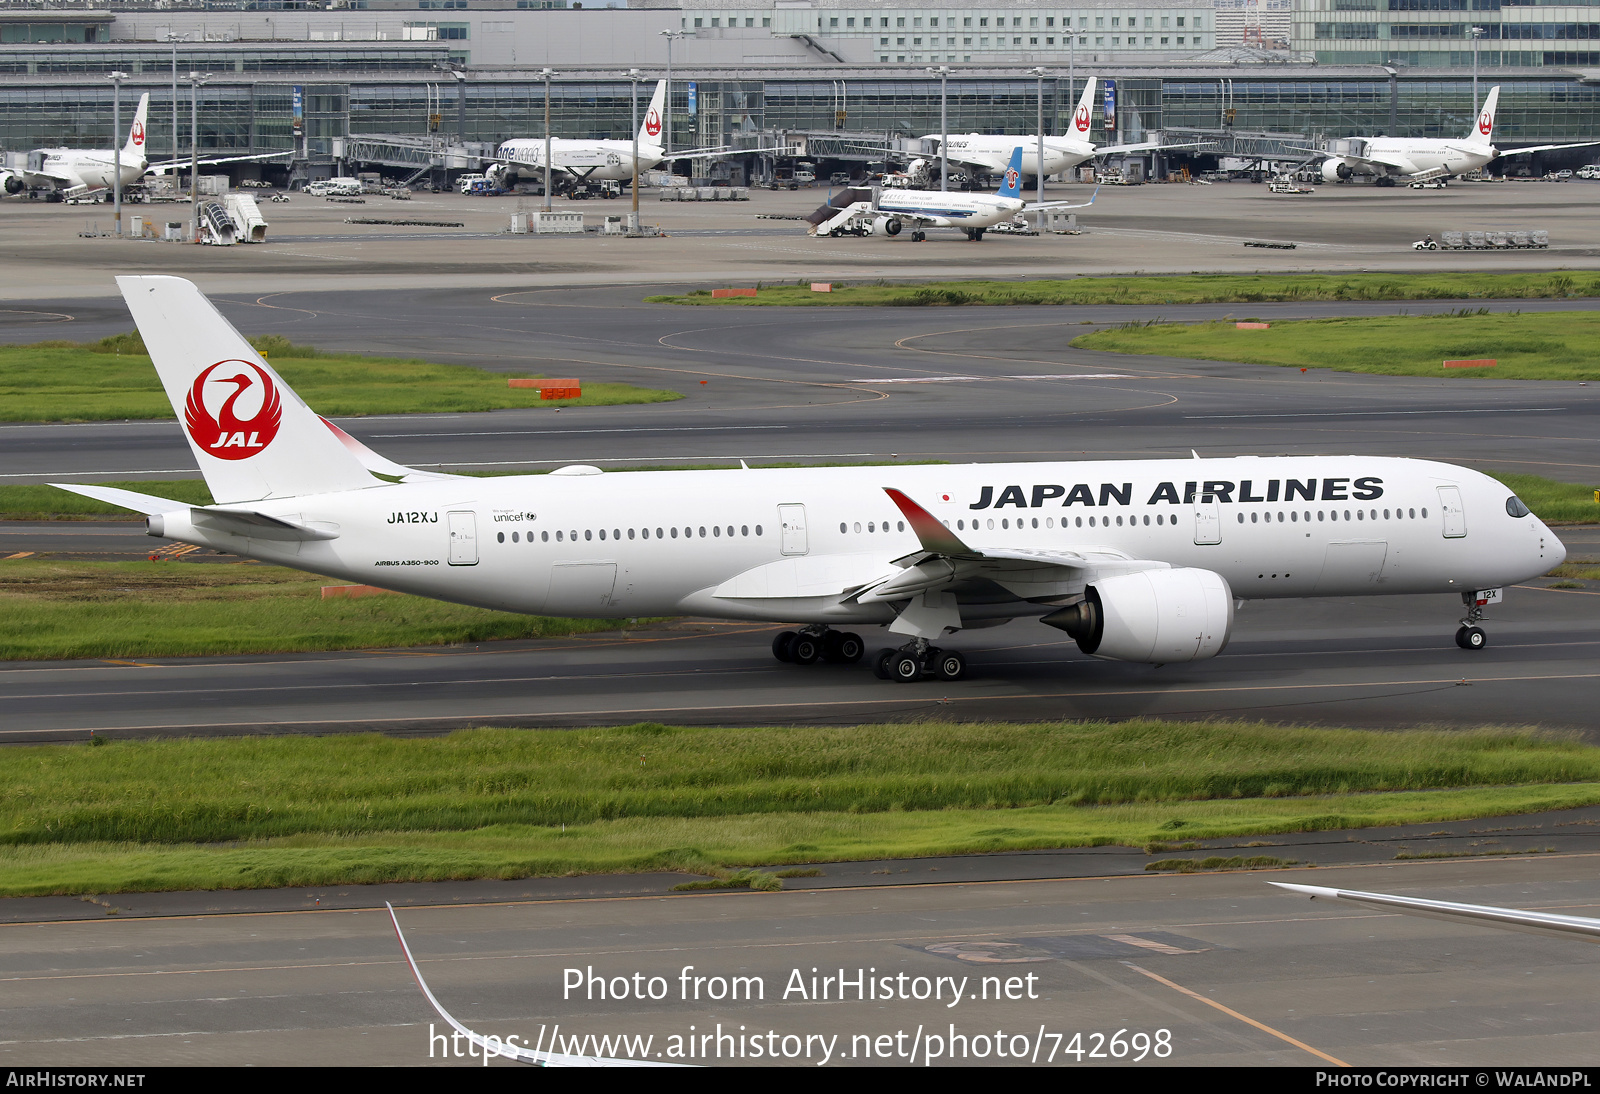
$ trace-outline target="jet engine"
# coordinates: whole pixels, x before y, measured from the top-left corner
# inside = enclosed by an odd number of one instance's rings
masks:
[[[497,163],[485,168],[485,175],[496,189],[509,191],[514,185],[518,177],[517,169],[513,165],[504,163]]]
[[[1041,621],[1068,632],[1084,653],[1110,659],[1157,664],[1194,661],[1209,658],[1221,652],[1229,640],[1233,618],[1233,595],[1224,577],[1214,572],[1191,567],[1133,572],[1106,578],[1086,587],[1083,600],[1045,616]]]
[[[21,193],[25,188],[24,179],[13,173],[5,172],[0,174],[0,185],[6,194],[13,195]]]
[[[882,236],[897,236],[901,231],[903,226],[899,218],[880,216],[874,219],[872,227],[872,234]]]
[[[1353,171],[1349,164],[1342,159],[1335,158],[1324,161],[1321,167],[1321,173],[1325,182],[1332,183],[1348,180],[1352,176]]]

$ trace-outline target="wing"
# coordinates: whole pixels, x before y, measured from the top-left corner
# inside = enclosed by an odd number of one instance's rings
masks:
[[[1305,894],[1313,898],[1339,899],[1414,915],[1439,919],[1465,919],[1481,925],[1534,933],[1555,932],[1578,936],[1586,941],[1600,942],[1600,919],[1488,906],[1482,906],[1316,886],[1271,882],[1277,887]]]
[[[1583,147],[1589,147],[1600,145],[1600,141],[1591,141],[1565,144],[1555,144],[1522,148],[1499,152],[1497,159],[1546,151]]]
[[[422,977],[400,927],[393,906],[385,903],[407,964],[421,992],[438,1014],[455,1030],[481,1051],[486,1064],[489,1053],[543,1067],[675,1067],[683,1065],[652,1061],[580,1056],[522,1048],[495,1037],[485,1037],[464,1026],[440,1004]]]
[[[265,160],[293,156],[292,149],[286,151],[216,158],[200,159],[197,165],[206,166],[226,163]],[[181,170],[189,167],[192,161],[188,158],[151,163],[147,169],[150,174],[162,175],[174,170]]]
[[[380,455],[327,419],[319,415],[319,419],[371,474],[391,482],[404,482],[426,480],[458,479],[468,477],[439,472],[432,472],[401,465]]]
[[[1027,206],[1026,210],[1053,209],[1067,209],[1086,208],[1093,204],[1098,195],[1098,184],[1089,201],[1083,203],[1053,202],[1034,203]]]
[[[901,491],[885,487],[885,491],[903,513],[919,540],[921,551],[893,562],[902,569],[855,591],[847,598],[863,605],[907,602],[889,630],[919,638],[938,638],[945,629],[962,626],[959,607],[964,595],[993,602],[998,591],[1023,604],[1052,604],[1082,594],[1088,582],[1121,573],[1170,568],[1168,563],[1136,559],[1112,547],[1080,547],[1070,550],[973,549],[943,523]]]

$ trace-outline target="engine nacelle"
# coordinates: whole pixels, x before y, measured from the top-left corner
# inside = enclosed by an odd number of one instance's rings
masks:
[[[518,177],[518,170],[512,164],[497,163],[486,168],[484,174],[495,188],[508,191],[513,187]]]
[[[1107,578],[1086,587],[1084,600],[1043,617],[1042,621],[1069,633],[1084,653],[1104,658],[1156,664],[1185,662],[1209,658],[1221,652],[1229,640],[1233,618],[1233,595],[1225,579],[1218,573],[1193,567],[1133,572]]]
[[[1328,159],[1321,165],[1321,173],[1324,181],[1331,183],[1347,180],[1352,177],[1353,171],[1349,164],[1342,159]]]
[[[872,234],[876,235],[893,237],[900,233],[903,226],[901,221],[897,218],[880,216],[875,219],[872,226]]]
[[[0,185],[7,195],[17,195],[25,190],[25,182],[21,177],[11,172],[0,173]]]

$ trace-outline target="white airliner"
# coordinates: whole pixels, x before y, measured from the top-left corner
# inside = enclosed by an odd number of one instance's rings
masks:
[[[61,148],[35,150],[28,154],[28,166],[21,170],[0,170],[0,191],[14,196],[28,190],[55,190],[67,197],[75,197],[100,189],[111,190],[114,186],[117,158],[111,149],[76,149]],[[146,127],[149,93],[141,95],[127,140],[120,153],[121,184],[124,189],[137,183],[147,174],[161,174],[190,166],[190,158],[150,164],[146,155]],[[199,165],[210,166],[215,164],[286,157],[293,153],[287,151],[197,160]]]
[[[634,144],[631,140],[550,138],[551,172],[578,182],[606,180],[630,182],[634,174]],[[508,189],[522,177],[543,179],[545,139],[522,138],[503,142],[496,151],[500,161],[486,168],[485,173],[498,188]],[[662,139],[666,81],[659,80],[638,133],[638,171],[643,172],[654,168],[668,157]],[[674,150],[670,155],[673,160],[704,158],[726,152],[725,148]]]
[[[1015,219],[1021,211],[1085,208],[1092,204],[1098,192],[1086,203],[1052,202],[1028,204],[1020,195],[1022,148],[1013,148],[1001,187],[992,196],[949,191],[855,188],[843,189],[806,218],[810,223],[807,234],[837,237],[875,235],[896,236],[909,224],[911,241],[924,241],[927,228],[962,228],[970,241],[982,241],[985,229]]]
[[[1373,176],[1378,186],[1394,186],[1400,178],[1413,183],[1454,178],[1481,168],[1498,158],[1531,154],[1537,152],[1597,145],[1600,141],[1535,146],[1505,151],[1498,150],[1492,142],[1500,86],[1491,89],[1471,130],[1463,139],[1415,138],[1353,138],[1329,142],[1321,169],[1324,180],[1331,183],[1346,181],[1356,175]]]
[[[6,194],[17,194],[30,189],[56,189],[72,197],[99,188],[113,188],[116,157],[111,149],[75,149],[63,147],[37,150],[29,154],[29,165],[25,170],[0,172],[0,187]],[[126,143],[120,153],[121,185],[128,188],[144,176],[148,168],[145,150],[146,125],[149,97],[147,93],[141,95]]]
[[[1100,156],[1157,150],[1163,147],[1192,147],[1187,145],[1164,146],[1158,141],[1096,147],[1092,138],[1092,119],[1097,79],[1090,77],[1075,108],[1068,134],[1044,137],[1044,175],[1053,175]],[[1040,163],[1038,135],[1011,136],[969,133],[949,135],[945,159],[950,164],[987,173],[996,173],[1008,168],[1013,149],[1022,147],[1023,155],[1019,168],[1025,176],[1038,176]],[[923,166],[937,177],[939,157],[935,154],[923,161]],[[938,133],[921,138],[937,147],[941,139]]]
[[[1236,598],[1449,593],[1467,605],[1457,642],[1472,649],[1486,642],[1478,621],[1501,587],[1545,572],[1565,559],[1565,546],[1501,483],[1472,470],[1430,461],[1350,456],[603,473],[580,465],[537,476],[473,478],[414,470],[381,457],[310,410],[192,283],[171,276],[127,276],[117,280],[216,503],[201,507],[94,484],[61,487],[147,514],[147,533],[364,584],[510,612],[600,618],[687,615],[799,624],[773,642],[780,661],[857,661],[865,649],[858,634],[837,628],[883,626],[907,644],[880,652],[873,665],[885,678],[960,677],[965,660],[931,644],[946,633],[1030,616],[1068,632],[1086,654],[1136,663],[1188,662],[1218,655],[1230,639]]]

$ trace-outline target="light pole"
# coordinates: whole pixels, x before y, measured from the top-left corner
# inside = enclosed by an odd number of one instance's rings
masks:
[[[107,74],[107,78],[114,84],[114,115],[112,141],[113,147],[113,174],[114,214],[116,221],[116,234],[120,237],[123,233],[121,210],[122,183],[121,174],[121,153],[120,90],[122,81],[128,78],[128,74],[119,70]]]
[[[542,71],[544,82],[544,128],[545,134],[543,159],[544,163],[544,211],[548,213],[552,209],[551,178],[551,107],[550,103],[552,70],[546,66]]]
[[[950,71],[947,66],[939,66],[935,68],[927,68],[929,72],[938,75],[940,80],[941,94],[940,98],[941,106],[940,167],[940,189],[942,193],[948,190],[947,149],[948,140],[947,107],[947,79]]]
[[[1473,47],[1473,116],[1475,120],[1479,109],[1479,99],[1478,95],[1479,85],[1479,42],[1486,32],[1484,27],[1474,26],[1469,29]]]
[[[638,84],[642,76],[637,68],[631,68],[626,75],[630,82],[631,121],[632,127],[632,207],[628,226],[629,234],[636,234],[639,229],[639,151],[638,142],[639,122],[637,108],[637,98]]]
[[[1044,202],[1044,176],[1045,172],[1044,153],[1044,121],[1043,98],[1043,81],[1046,70],[1042,67],[1036,67],[1030,70],[1037,80],[1037,123],[1038,127],[1037,146],[1038,156],[1036,180],[1038,202]]]
[[[670,173],[672,169],[671,158],[673,85],[672,74],[672,41],[689,36],[686,30],[661,30],[660,34],[667,39],[667,64],[664,103],[663,140],[664,160]]]
[[[183,36],[168,32],[164,37],[172,46],[171,72],[172,112],[172,133],[173,141],[171,155],[173,165],[174,177],[176,177],[176,163],[179,157],[179,113],[177,51],[176,46]]]
[[[191,70],[186,79],[191,85],[191,171],[190,182],[191,220],[194,239],[197,243],[201,237],[201,229],[198,210],[198,114],[197,106],[198,88],[208,82],[210,75]]]

